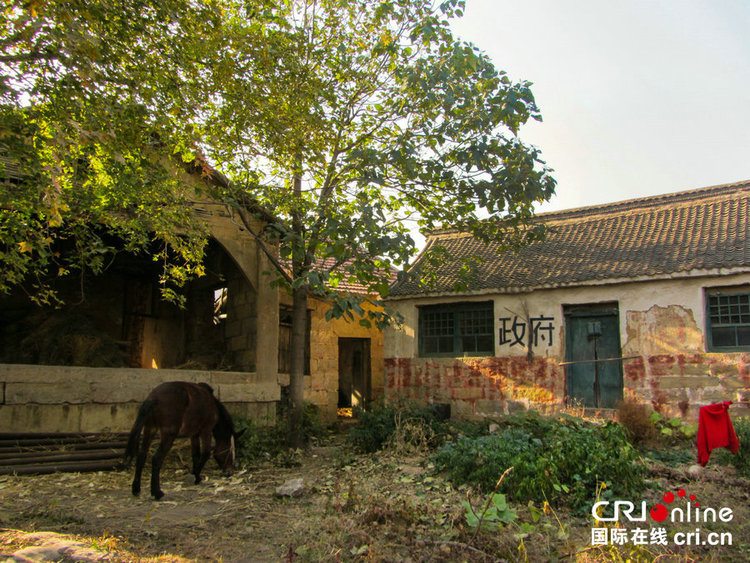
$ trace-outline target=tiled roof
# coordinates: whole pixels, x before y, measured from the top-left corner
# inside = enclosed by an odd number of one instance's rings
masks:
[[[340,294],[369,295],[376,293],[366,285],[360,282],[353,277],[345,274],[346,268],[352,264],[351,259],[342,264],[338,263],[336,259],[332,258],[322,258],[317,260],[314,266],[317,271],[331,273],[334,271],[340,275],[343,273],[342,278],[335,287],[328,284],[329,288]],[[375,276],[386,284],[391,284],[397,279],[397,272],[391,269],[387,271],[377,271]],[[288,261],[283,261],[283,265],[288,273],[291,273],[291,263]]]
[[[460,278],[461,258],[477,257],[479,265],[475,276],[469,283],[467,292],[519,292],[542,288],[561,287],[612,281],[670,277],[679,274],[720,269],[750,269],[750,240],[748,229],[750,181],[683,192],[538,215],[537,219],[550,227],[546,239],[522,248],[517,252],[511,250],[499,251],[499,244],[484,244],[468,234],[448,231],[437,232],[428,239],[426,249],[441,244],[454,259],[443,262],[436,272],[436,284],[427,288],[419,287],[414,281],[393,285],[391,297],[439,294],[452,292]],[[422,267],[424,251],[412,268]]]

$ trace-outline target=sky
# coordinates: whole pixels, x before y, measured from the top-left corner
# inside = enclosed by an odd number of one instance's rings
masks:
[[[453,24],[454,33],[489,55],[498,69],[505,70],[513,80],[529,80],[544,122],[527,124],[519,133],[524,141],[540,148],[558,183],[555,196],[537,211],[553,211],[741,181],[750,179],[750,0],[466,0],[465,16]]]

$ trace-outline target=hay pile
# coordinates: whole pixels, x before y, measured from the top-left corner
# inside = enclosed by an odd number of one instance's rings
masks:
[[[114,339],[95,325],[87,316],[71,311],[63,312],[57,311],[52,314],[38,314],[27,320],[32,328],[21,341],[17,361],[30,364],[83,366],[94,367],[127,367],[128,363],[126,353]]]

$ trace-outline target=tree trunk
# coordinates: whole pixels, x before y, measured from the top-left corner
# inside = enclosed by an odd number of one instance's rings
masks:
[[[290,391],[289,395],[288,434],[290,446],[295,448],[302,447],[304,440],[302,425],[304,405],[304,383],[307,319],[307,287],[293,289],[292,333],[291,341]]]

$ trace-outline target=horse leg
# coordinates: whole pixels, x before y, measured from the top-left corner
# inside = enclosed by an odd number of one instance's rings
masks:
[[[205,432],[202,434],[192,438],[194,446],[193,447],[195,484],[199,484],[202,480],[200,474],[210,456],[211,448],[211,432]]]
[[[152,427],[146,426],[143,429],[142,439],[136,457],[136,463],[132,485],[132,494],[135,496],[139,495],[141,488],[141,483],[142,471],[145,464],[148,453],[153,435]]]
[[[175,438],[175,436],[171,434],[167,434],[162,431],[160,444],[152,459],[151,493],[155,500],[161,499],[164,495],[164,494],[160,487],[160,471],[164,460]]]

